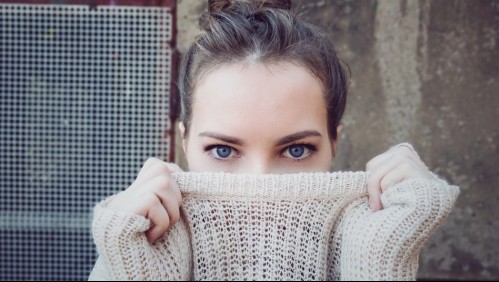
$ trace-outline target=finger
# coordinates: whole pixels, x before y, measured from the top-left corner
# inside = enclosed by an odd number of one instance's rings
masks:
[[[155,178],[149,181],[144,184],[144,192],[149,193],[154,193],[168,213],[170,217],[171,225],[175,224],[180,218],[179,202],[181,202],[181,198],[178,198],[180,194],[178,187],[171,177],[166,176],[162,175]]]
[[[411,144],[407,142],[405,142],[397,144],[393,146],[388,150],[392,150],[400,147],[405,147],[405,148],[414,152],[416,152],[414,148]]]
[[[381,182],[381,189],[383,193],[393,186],[407,179],[412,178],[416,178],[420,177],[422,178],[427,177],[425,173],[419,165],[415,164],[410,159],[397,167],[384,176]]]
[[[395,147],[391,148],[385,152],[375,157],[369,161],[366,165],[366,171],[371,171],[377,168],[378,167],[383,163],[400,155],[400,151]],[[406,153],[405,151],[404,154]]]
[[[173,163],[165,163],[166,165],[169,169],[171,173],[176,173],[183,172],[183,171],[177,164]]]
[[[172,190],[174,191],[178,201],[178,205],[182,207],[183,203],[181,192],[176,182],[175,182],[172,177]],[[178,164],[173,163],[165,163],[168,168],[170,171],[170,173],[179,173],[184,171],[177,165]]]
[[[405,180],[412,178],[419,178],[432,179],[432,176],[426,169],[422,168],[411,160],[407,160],[399,166],[398,166],[393,170],[388,173],[382,180],[381,185],[382,192],[384,192],[393,186]]]
[[[152,166],[160,160],[154,157],[149,157],[144,163],[139,173],[137,178],[139,178],[141,175],[141,173],[145,172]]]
[[[417,164],[423,169],[428,170],[428,168],[421,160],[418,155],[406,147],[399,147],[395,149],[390,149],[390,150],[374,158],[366,164],[366,171],[371,171],[375,169],[385,163],[389,160],[394,159],[402,159],[411,160]]]
[[[406,164],[401,165],[403,166],[399,166],[385,175],[382,179],[380,184],[382,193],[384,193],[390,188],[406,179],[405,175],[406,171],[405,167],[410,165]]]
[[[165,193],[166,192],[162,191],[163,193],[157,193],[156,195],[161,199],[161,203],[168,213],[170,222],[168,228],[172,226],[178,222],[180,218],[180,210],[177,198],[176,197],[172,191],[167,191],[170,193]]]
[[[160,161],[156,161],[150,166],[149,166],[147,170],[142,170],[136,180],[132,185],[134,187],[138,187],[143,186],[146,182],[151,180],[157,177],[165,175],[166,176],[170,176],[171,172],[169,168],[165,162]]]
[[[152,244],[158,239],[165,234],[169,227],[170,223],[169,216],[167,212],[162,205],[158,202],[157,204],[151,207],[146,217],[151,221],[151,228],[146,232],[146,236],[150,244]]]
[[[389,151],[395,151],[400,152],[414,161],[418,164],[423,168],[427,170],[428,170],[428,168],[421,159],[419,155],[415,150],[411,144],[407,143],[401,143],[391,148]]]
[[[383,153],[370,160],[366,165],[366,171],[372,171],[378,167],[379,167],[381,163],[383,163],[392,158],[393,158],[394,154],[392,153],[387,152]]]
[[[161,175],[174,173],[177,172],[183,172],[181,168],[177,165],[173,163],[167,163],[162,161],[158,159],[154,160],[156,161],[151,162],[151,163],[146,170],[141,171],[142,175],[138,175],[143,179],[149,180],[153,178]]]
[[[387,174],[402,162],[399,160],[387,160],[387,161],[372,171],[368,178],[368,185],[369,203],[370,207],[373,211],[377,211],[382,208],[381,197],[381,182],[384,176]]]
[[[150,179],[150,175],[149,177],[148,174],[151,173],[151,169],[154,168],[159,161],[159,159],[151,157],[152,158],[148,158],[139,172],[132,186],[137,186],[142,184],[149,179]]]

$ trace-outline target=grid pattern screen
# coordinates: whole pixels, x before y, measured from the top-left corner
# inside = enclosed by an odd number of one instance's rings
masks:
[[[128,187],[132,183],[147,157],[157,157],[168,162],[171,143],[170,97],[172,51],[170,45],[172,34],[172,10],[164,7],[148,7],[98,6],[92,9],[88,6],[68,5],[27,5],[2,3],[0,7],[0,240],[0,280],[87,280],[97,256],[91,233],[92,210],[97,202]]]

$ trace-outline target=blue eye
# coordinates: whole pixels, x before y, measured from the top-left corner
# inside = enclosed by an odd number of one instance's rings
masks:
[[[311,149],[304,145],[292,145],[287,148],[284,153],[285,156],[295,159],[302,159],[306,157],[311,154]]]
[[[290,155],[295,158],[299,158],[302,157],[305,151],[305,147],[301,145],[294,145],[289,148]]]
[[[211,151],[211,152],[216,158],[225,159],[231,156],[233,152],[233,150],[231,147],[227,146],[215,146]]]

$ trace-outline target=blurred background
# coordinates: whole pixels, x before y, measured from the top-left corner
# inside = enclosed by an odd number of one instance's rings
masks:
[[[175,82],[179,56],[186,51],[198,33],[197,20],[207,8],[207,1],[181,0],[2,1],[0,8],[0,280],[86,280],[96,258],[91,232],[92,207],[100,200],[128,187],[147,158],[152,155],[187,168],[176,126]],[[499,2],[491,0],[426,0],[414,1],[367,0],[363,1],[293,0],[293,6],[305,19],[326,29],[334,40],[339,56],[349,64],[352,74],[349,98],[336,160],[332,166],[332,170],[364,170],[367,161],[399,142],[410,142],[430,169],[448,182],[459,186],[462,192],[454,210],[444,225],[426,244],[421,256],[418,280],[499,280],[499,132]]]

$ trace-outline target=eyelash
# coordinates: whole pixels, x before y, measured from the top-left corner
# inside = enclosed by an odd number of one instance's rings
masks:
[[[218,158],[211,154],[211,150],[215,149],[214,148],[223,146],[228,147],[237,152],[237,150],[230,146],[222,144],[216,144],[214,145],[206,146],[204,149],[205,153],[211,158],[214,160],[222,162],[227,162],[227,160],[222,158]]]
[[[310,150],[310,152],[306,157],[299,159],[290,158],[292,162],[293,161],[298,163],[306,160],[313,156],[317,151],[317,149],[314,145],[307,143],[296,143],[288,146],[281,151],[280,156],[283,156],[285,151],[291,147],[292,146],[303,146]],[[230,146],[222,144],[213,144],[215,145],[210,145],[205,147],[204,150],[207,155],[211,158],[217,161],[223,162],[227,162],[227,160],[222,158],[218,158],[214,156],[211,154],[211,150],[212,150],[217,147],[224,146],[228,147],[237,152],[238,152],[236,149]]]
[[[283,149],[280,155],[282,156],[286,150],[293,146],[303,146],[311,151],[310,152],[307,156],[306,156],[300,159],[289,158],[292,159],[290,160],[298,163],[309,159],[310,158],[317,152],[317,148],[313,145],[308,143],[294,143],[296,144],[292,144]]]

